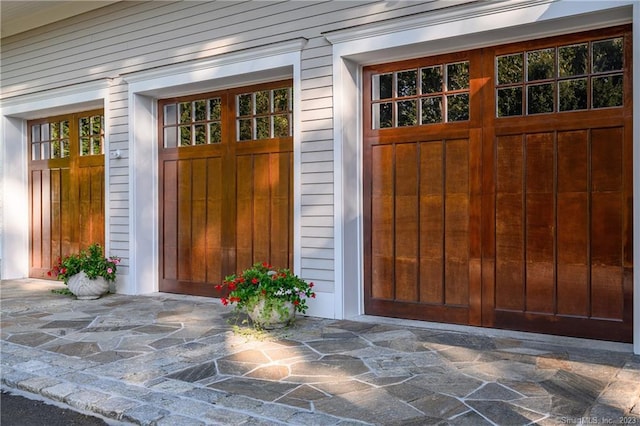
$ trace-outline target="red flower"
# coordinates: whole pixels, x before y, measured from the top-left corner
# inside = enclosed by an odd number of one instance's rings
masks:
[[[232,282],[228,284],[229,289],[230,291],[234,291],[237,287],[235,283]]]
[[[297,306],[297,304],[298,306],[300,302],[297,300],[296,300],[292,303]]]
[[[227,306],[229,302],[226,298],[221,298],[221,301],[224,306]]]
[[[239,297],[231,297],[230,300],[231,303],[240,302],[241,300],[241,298]]]
[[[266,290],[262,289],[261,292],[263,295],[266,295]]]
[[[314,293],[312,293],[311,296],[312,298],[316,298],[316,294]]]
[[[258,284],[259,282],[260,281],[256,278],[254,278],[250,281],[254,284]]]
[[[314,283],[312,282],[310,282],[309,285],[310,288],[314,287]]]
[[[51,271],[48,271],[47,274],[50,278],[52,275]]]
[[[266,268],[271,269],[271,265],[266,262],[264,262],[263,261],[262,266]]]

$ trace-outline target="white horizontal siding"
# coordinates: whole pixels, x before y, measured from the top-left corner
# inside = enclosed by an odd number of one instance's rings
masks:
[[[129,158],[132,149],[129,138],[129,88],[122,78],[132,73],[298,38],[309,40],[301,53],[301,92],[294,95],[300,98],[301,113],[295,120],[301,135],[301,159],[299,180],[301,195],[300,217],[301,271],[304,278],[317,280],[318,291],[332,292],[334,276],[334,175],[332,47],[322,33],[414,14],[452,5],[448,1],[387,2],[365,1],[175,2],[120,2],[43,27],[2,39],[0,86],[0,99],[107,78],[111,83],[106,114],[107,139],[106,152],[120,150],[121,158],[108,161],[108,236],[110,253],[122,257],[120,274],[128,273],[131,225]]]

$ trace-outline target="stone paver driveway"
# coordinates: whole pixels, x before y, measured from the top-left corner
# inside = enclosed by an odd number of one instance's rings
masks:
[[[234,315],[214,299],[162,294],[147,296],[109,295],[95,301],[79,301],[49,292],[60,284],[36,280],[14,280],[1,283],[1,388],[29,392],[125,423],[168,425],[243,424],[394,425],[498,425],[606,423],[611,424],[640,424],[640,356],[633,356],[630,345],[584,340],[420,324],[365,317],[353,322],[300,317],[291,329],[259,333],[229,324]]]

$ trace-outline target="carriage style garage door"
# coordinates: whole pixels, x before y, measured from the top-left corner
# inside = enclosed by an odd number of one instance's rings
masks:
[[[94,242],[104,245],[105,232],[104,211],[104,121],[102,109],[36,120],[28,121],[30,152],[29,172],[30,200],[30,277],[48,278],[47,274],[59,258],[86,247]]]
[[[370,314],[624,341],[632,341],[632,201],[631,34],[629,26],[608,29],[365,68],[364,112],[365,311]]]
[[[292,267],[292,150],[292,83],[287,81],[159,101],[160,241],[160,291],[218,297],[213,285],[221,283],[224,277],[250,266],[256,262],[268,262],[278,267]]]

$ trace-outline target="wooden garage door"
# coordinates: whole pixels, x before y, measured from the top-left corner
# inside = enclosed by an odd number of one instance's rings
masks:
[[[268,262],[279,267],[292,268],[292,100],[291,81],[286,81],[160,101],[160,260],[160,291],[209,296],[218,296],[214,288],[226,275],[237,272],[257,262]]]
[[[365,311],[372,314],[626,341],[630,341],[632,329],[632,209],[631,35],[628,27],[615,28],[366,68],[364,150],[365,238]]]
[[[30,195],[30,277],[48,278],[47,274],[59,258],[86,247],[93,243],[104,245],[105,234],[104,215],[104,119],[102,109],[80,113],[28,121],[30,152],[29,173]]]

